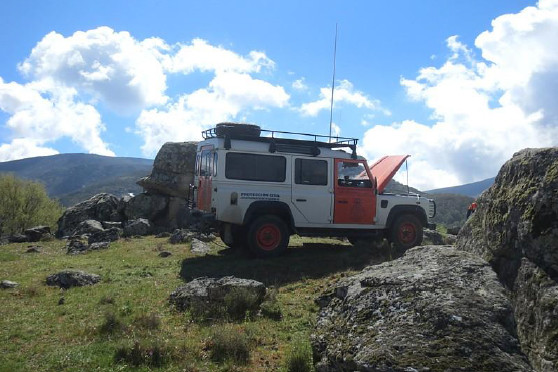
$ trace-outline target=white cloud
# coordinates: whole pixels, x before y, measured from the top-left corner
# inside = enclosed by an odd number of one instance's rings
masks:
[[[304,91],[308,89],[308,87],[305,83],[305,79],[303,78],[302,78],[295,80],[292,84],[292,88],[299,91]]]
[[[116,32],[108,27],[101,27],[84,32],[79,31],[68,37],[52,32],[46,35],[33,49],[29,57],[19,65],[19,70],[27,76],[36,80],[48,79],[52,84],[75,88],[81,93],[86,93],[96,100],[102,100],[107,106],[120,113],[129,113],[151,105],[164,104],[168,98],[164,94],[166,87],[166,77],[160,60],[168,46],[159,39],[147,39],[141,42],[136,40],[127,32]]]
[[[347,80],[341,80],[334,90],[334,105],[344,103],[352,105],[358,108],[365,108],[369,110],[383,110],[387,114],[388,112],[382,109],[379,101],[369,98],[363,93],[354,89],[353,84]],[[299,110],[304,116],[317,116],[320,111],[330,109],[331,101],[331,87],[325,87],[320,89],[320,97],[318,100],[311,102],[302,104]]]
[[[558,49],[548,47],[558,41],[558,6],[556,1],[540,0],[538,7],[529,7],[516,14],[503,15],[492,22],[493,29],[480,34],[475,43],[482,53],[483,61],[476,60],[471,50],[455,37],[448,38],[447,43],[452,55],[441,67],[423,68],[415,80],[402,79],[402,83],[411,99],[423,102],[433,113],[434,125],[429,126],[411,121],[375,126],[365,133],[361,150],[371,159],[387,154],[411,154],[410,184],[422,189],[447,186],[484,179],[495,175],[500,167],[514,152],[526,147],[554,146],[558,144],[558,108],[555,104],[555,98],[558,91]]]
[[[42,156],[46,156],[58,154],[57,150],[50,148],[41,146],[35,141],[31,139],[23,138],[18,138],[13,140],[9,145],[5,143],[0,145],[0,161],[7,161],[20,159],[29,157]]]

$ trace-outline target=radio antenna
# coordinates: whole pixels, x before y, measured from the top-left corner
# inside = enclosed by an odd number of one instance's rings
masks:
[[[338,26],[336,22],[335,40],[334,45],[333,66],[333,72],[332,83],[331,94],[330,113],[329,134],[329,140],[331,143],[332,135],[332,124],[333,114],[334,92],[335,83],[336,63],[336,48],[337,44]]]

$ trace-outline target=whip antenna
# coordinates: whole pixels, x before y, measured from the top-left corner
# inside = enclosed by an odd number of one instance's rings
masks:
[[[329,136],[329,140],[331,143],[332,133],[332,119],[333,113],[334,91],[335,84],[336,62],[336,49],[337,43],[338,27],[336,22],[335,42],[334,43],[333,68],[333,72],[332,83],[331,96],[330,111],[330,115]]]

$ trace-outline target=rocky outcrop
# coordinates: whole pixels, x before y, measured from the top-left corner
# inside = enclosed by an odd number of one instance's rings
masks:
[[[164,144],[159,151],[154,161],[153,170],[150,176],[140,179],[137,183],[145,189],[148,193],[159,194],[184,198],[188,195],[189,186],[193,181],[197,146],[197,142],[179,142],[173,143],[169,142]]]
[[[153,228],[151,224],[148,219],[139,218],[139,219],[127,222],[124,227],[123,235],[127,237],[136,236],[142,236],[150,234],[152,232]]]
[[[24,233],[28,239],[28,242],[37,242],[43,240],[52,239],[51,231],[49,226],[37,226],[25,230]]]
[[[520,342],[523,349],[529,357],[533,366],[542,371],[558,370],[558,301],[558,294],[556,289],[558,277],[558,147],[544,149],[526,149],[515,154],[501,169],[492,187],[477,200],[478,206],[476,213],[472,216],[459,233],[457,244],[458,249],[475,253],[487,260],[492,266],[500,279],[511,291]]]
[[[67,209],[58,221],[58,227],[57,236],[60,237],[73,235],[79,224],[87,220],[120,222],[124,219],[118,210],[119,203],[119,199],[110,194],[102,193],[103,194],[98,194],[87,200]]]
[[[170,294],[169,302],[181,311],[188,310],[191,306],[201,303],[211,303],[224,304],[226,295],[233,291],[238,290],[242,290],[255,297],[258,305],[262,303],[266,293],[266,289],[264,284],[255,280],[238,278],[231,276],[218,279],[205,277],[194,279],[185,285],[178,288]]]
[[[46,284],[50,286],[57,286],[61,288],[67,289],[72,287],[92,285],[98,283],[102,278],[98,275],[94,274],[90,274],[83,271],[65,270],[58,273],[50,275],[46,279]]]
[[[402,258],[364,269],[361,273],[339,282],[332,291],[319,299],[321,308],[311,340],[317,371],[359,370],[364,371],[447,371],[470,370],[503,371],[530,371],[531,367],[516,338],[512,306],[506,295],[506,291],[489,265],[485,261],[470,253],[459,251],[449,246],[423,246],[409,250]]]

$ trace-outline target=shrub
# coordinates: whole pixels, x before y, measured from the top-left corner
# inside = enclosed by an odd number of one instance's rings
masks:
[[[286,370],[290,372],[307,372],[312,371],[312,354],[310,346],[308,342],[298,337],[292,344],[288,354],[286,358]]]
[[[159,329],[161,322],[160,318],[157,314],[153,313],[149,313],[151,314],[143,314],[134,319],[134,324],[141,328],[149,330],[154,330]]]
[[[110,312],[105,314],[105,320],[103,323],[99,328],[99,332],[102,334],[113,334],[117,332],[121,331],[126,328],[124,324],[114,313]]]
[[[259,308],[259,300],[257,295],[246,289],[240,288],[235,288],[225,295],[224,300],[225,309],[229,317],[234,320],[242,320],[248,317],[249,318],[253,317],[257,312]]]
[[[21,233],[28,228],[39,225],[48,225],[54,229],[57,221],[62,214],[63,208],[57,201],[49,198],[43,185],[37,182],[22,180],[17,178],[12,175],[0,175],[0,233],[5,233],[10,234]]]
[[[223,362],[228,361],[244,365],[248,363],[250,355],[250,350],[248,338],[245,332],[241,329],[228,325],[224,325],[220,327],[215,328],[208,345],[210,350],[211,359],[216,362]]]
[[[114,359],[116,363],[124,362],[136,367],[143,365],[146,365],[152,367],[161,367],[168,363],[172,358],[169,349],[163,345],[156,343],[149,345],[144,345],[136,341],[131,347],[127,346],[118,347],[115,352]]]

